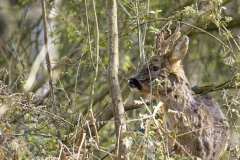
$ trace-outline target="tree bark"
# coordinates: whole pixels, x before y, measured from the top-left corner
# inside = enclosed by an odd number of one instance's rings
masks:
[[[113,113],[115,121],[116,141],[116,151],[118,159],[127,159],[127,149],[126,145],[127,141],[127,137],[126,136],[122,136],[126,131],[126,122],[127,118],[125,114],[124,107],[122,99],[121,90],[119,85],[118,76],[119,57],[118,46],[118,35],[117,14],[117,8],[116,1],[114,0],[108,0],[106,8],[107,10],[108,33],[108,75],[107,77],[110,89],[110,94],[112,101],[112,105]]]

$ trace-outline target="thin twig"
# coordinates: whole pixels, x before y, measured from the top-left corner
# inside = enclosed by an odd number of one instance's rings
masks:
[[[99,138],[96,125],[96,121],[93,114],[92,110],[88,111],[90,112],[90,114],[93,126],[94,126],[94,130],[95,134],[98,147],[98,149],[100,149],[100,145]],[[91,130],[90,131],[91,133]]]
[[[141,39],[142,35],[141,29],[140,26],[139,13],[138,9],[139,7],[139,3],[140,2],[136,1],[135,6],[136,19],[137,23],[138,37],[138,50],[139,52],[138,56],[139,54],[138,68],[144,64],[144,56],[142,50],[143,47]]]
[[[92,61],[90,61],[93,68],[95,67],[93,62],[92,51],[91,43],[90,28],[88,15],[87,2],[88,1],[84,0],[85,7],[86,17],[86,22],[87,28],[86,26],[87,30],[87,41],[89,48],[90,60]]]
[[[227,50],[231,50],[229,51],[234,52],[228,47],[230,46],[228,46],[223,42],[216,37],[211,34],[208,32],[200,28],[188,23],[183,22],[179,22],[181,23],[191,27],[199,30],[207,34],[212,37],[216,40],[227,48],[229,49]]]
[[[66,19],[68,18],[64,18],[66,17],[62,14],[61,13],[53,4],[54,3],[51,3],[47,0],[46,1],[51,7],[55,9],[56,13],[62,17],[62,18],[66,23],[67,24],[71,26],[80,37],[82,37],[86,42],[87,40],[85,38],[85,36],[84,38],[80,31],[75,27],[77,26],[75,26],[68,20]]]
[[[123,5],[121,1],[122,0],[118,0],[120,6],[123,10],[129,17],[129,18],[133,18],[132,17],[131,15]]]
[[[94,22],[96,31],[95,32],[95,42],[96,58],[96,64],[94,65],[92,61],[93,61],[91,56],[91,60],[92,64],[92,65],[94,69],[94,76],[91,82],[91,88],[90,92],[89,105],[88,109],[91,110],[92,110],[93,100],[94,90],[95,84],[98,74],[98,69],[99,53],[99,33],[98,22],[96,13],[95,4],[94,0],[92,0],[93,7],[94,17]],[[91,45],[89,44],[90,49],[91,50]],[[91,51],[90,53],[90,55],[91,55]],[[87,7],[86,10],[87,12]]]
[[[46,13],[45,4],[45,0],[42,0],[42,7],[43,19],[44,35],[44,44],[45,48],[46,60],[47,68],[49,76],[50,96],[51,94],[52,106],[53,112],[56,116],[57,114],[57,110],[55,98],[54,93],[54,91],[52,79],[52,70],[50,58],[49,54],[48,45],[48,39],[47,22]],[[55,121],[55,125],[57,129],[58,138],[61,140],[61,136],[60,127],[57,120]]]
[[[77,159],[79,159],[80,153],[81,150],[84,142],[85,141],[86,133],[83,133],[83,135],[82,140],[78,149]]]

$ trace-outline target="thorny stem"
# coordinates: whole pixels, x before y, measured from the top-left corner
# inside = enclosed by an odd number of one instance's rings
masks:
[[[142,44],[143,42],[142,46],[143,58],[143,63],[145,63],[146,59],[146,57],[144,49],[145,41],[147,30],[147,25],[149,24],[145,24],[143,25],[143,29],[142,34],[143,32],[142,37]],[[147,3],[146,9],[146,13],[149,13],[150,0],[148,0]]]
[[[61,12],[52,4],[54,3],[50,3],[50,2],[46,0],[47,3],[53,8],[54,8],[57,13],[57,14],[61,16],[63,20],[64,21],[74,29],[76,33],[86,41],[87,41],[83,36],[79,30],[69,21],[68,22],[67,17],[66,19],[62,13],[61,15]]]
[[[230,46],[228,46],[223,42],[213,35],[206,31],[200,28],[188,23],[183,22],[179,22],[183,24],[191,27],[199,30],[207,34],[216,40],[227,48],[229,49],[227,50],[231,50],[229,51],[234,52],[228,47]]]
[[[231,39],[232,39],[239,52],[240,52],[240,47],[239,46],[233,37],[232,34],[229,34]],[[227,29],[224,25],[221,25],[221,26],[225,32],[229,32]],[[234,55],[236,54],[231,54],[233,55],[236,60],[238,58]],[[238,62],[237,60],[238,66],[240,64],[239,60]],[[239,66],[238,68],[238,72],[240,70]],[[232,51],[232,53],[233,53],[233,52]]]
[[[46,60],[47,68],[49,75],[49,79],[50,93],[52,102],[52,106],[53,112],[56,116],[57,114],[57,110],[55,98],[54,93],[52,78],[52,69],[49,55],[48,44],[48,39],[47,24],[46,24],[47,22],[45,6],[45,0],[42,0],[42,7],[43,19],[44,35],[44,42],[45,48]],[[55,125],[57,129],[57,134],[59,139],[61,140],[61,136],[60,127],[58,123],[58,120],[56,120],[55,123]]]
[[[26,21],[28,14],[28,7],[27,5],[24,9],[24,12],[22,17],[20,31],[18,37],[17,43],[16,44],[16,48],[13,43],[12,45],[14,50],[13,53],[15,53],[18,60],[22,68],[23,73],[22,73],[24,80],[25,78],[25,69],[22,63],[18,54],[18,47],[19,49],[21,39],[23,35],[22,34],[24,25]],[[11,81],[12,77],[10,75],[12,75],[11,70],[11,69],[9,69],[10,73],[9,76],[10,83],[12,80]],[[16,84],[18,79],[17,79],[15,83]],[[9,68],[12,68],[10,66],[9,66]],[[14,86],[13,84],[12,89]]]
[[[99,140],[97,129],[95,120],[92,110],[88,111],[90,112],[91,118],[93,125],[95,134],[98,147],[98,149],[100,149],[100,145]],[[91,130],[90,129],[90,131],[91,131]]]
[[[83,137],[79,147],[78,150],[77,159],[79,159],[80,153],[80,152],[82,149],[83,144],[86,140],[85,136],[86,138],[86,133],[83,133]]]
[[[129,17],[129,18],[133,18],[132,17],[131,15],[123,5],[121,1],[122,0],[118,0],[120,7],[122,7],[122,8]]]
[[[144,64],[143,56],[142,47],[143,47],[141,39],[141,30],[140,26],[139,13],[138,9],[139,7],[139,3],[137,0],[135,6],[136,10],[135,8],[136,16],[137,25],[138,33],[138,45],[139,55],[138,68]]]
[[[235,45],[239,51],[240,53],[240,48],[235,40],[230,33],[230,36],[233,41]],[[224,25],[222,25],[222,27],[227,33],[228,31]]]
[[[82,57],[81,59],[80,57],[77,69],[76,78],[75,83],[74,96],[75,97],[77,93],[76,94],[77,90],[78,78],[80,67],[82,61]],[[74,101],[73,103],[75,103]],[[75,105],[74,104],[74,106],[75,106]]]
[[[92,0],[93,7],[94,17],[94,23],[96,28],[94,29],[96,29],[95,34],[95,42],[96,58],[96,64],[94,65],[92,61],[94,60],[92,60],[91,60],[93,68],[94,68],[94,76],[91,82],[91,88],[90,95],[89,104],[89,108],[87,109],[91,110],[92,109],[93,101],[94,90],[95,84],[97,77],[98,73],[98,69],[99,53],[99,33],[98,22],[96,13],[95,4],[94,0]],[[91,51],[90,54],[91,56]],[[90,58],[92,59],[92,57]],[[86,10],[87,12],[87,9]],[[90,47],[91,49],[91,46]]]
[[[95,67],[93,61],[92,54],[91,41],[90,30],[89,23],[88,18],[89,20],[88,16],[88,13],[87,4],[86,0],[84,0],[85,4],[84,2],[85,6],[85,10],[86,9],[85,11],[86,13],[86,17],[87,29],[87,42],[89,46],[89,51],[91,63],[92,67]]]

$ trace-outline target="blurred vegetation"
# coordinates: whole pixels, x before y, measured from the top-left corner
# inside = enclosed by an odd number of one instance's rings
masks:
[[[105,1],[100,2],[96,1],[96,11],[98,22],[100,39],[97,43],[95,39],[96,33],[92,1],[76,0],[46,0],[49,49],[53,71],[54,92],[57,108],[57,115],[53,113],[48,81],[49,77],[45,60],[43,25],[41,1],[37,0],[1,0],[0,9],[0,114],[0,159],[55,159],[59,158],[66,159],[80,159],[84,157],[88,159],[104,158],[109,159],[114,158],[115,136],[114,121],[104,115],[108,110],[111,100],[109,96],[109,86],[106,80],[106,70],[108,63],[107,45],[108,41],[107,33],[108,33]],[[188,54],[183,61],[184,68],[192,86],[199,87],[212,87],[209,91],[219,103],[224,112],[231,127],[231,136],[229,146],[223,159],[236,159],[240,157],[239,103],[240,70],[239,66],[240,54],[239,46],[240,42],[240,1],[236,0],[222,5],[220,0],[210,0],[210,2],[193,0],[185,0],[171,1],[165,0],[159,1],[141,0],[137,1],[127,0],[117,0],[118,14],[119,46],[120,61],[119,68],[119,81],[125,97],[126,105],[130,106],[126,112],[129,118],[128,127],[129,131],[128,135],[131,140],[129,155],[132,159],[164,159],[165,155],[164,150],[163,138],[156,130],[156,123],[149,116],[146,106],[138,106],[134,108],[134,100],[141,100],[144,95],[131,94],[127,100],[129,93],[127,85],[127,81],[141,66],[153,50],[154,33],[171,19],[175,27],[177,21],[188,23],[193,19],[199,18],[199,24],[188,34],[190,41]],[[99,67],[97,79],[94,86],[93,105],[92,113],[88,109],[91,93],[91,82],[94,76],[94,68],[96,60],[96,43],[100,45],[99,56]],[[206,17],[198,17],[200,11],[204,11],[208,5],[217,5]],[[190,159],[175,155],[175,158]],[[164,123],[159,116],[158,123]],[[58,129],[61,133],[61,138],[57,134]],[[155,109],[154,103],[151,108]]]

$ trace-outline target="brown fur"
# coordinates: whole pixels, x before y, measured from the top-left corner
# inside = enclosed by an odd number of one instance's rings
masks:
[[[180,36],[179,25],[173,34],[166,40],[164,40],[164,36],[169,32],[167,25],[156,37],[156,42],[155,55],[151,56],[143,67],[134,77],[129,80],[129,85],[132,90],[147,94],[151,93],[156,99],[164,103],[164,110],[166,114],[167,123],[169,127],[169,129],[177,131],[176,139],[181,146],[176,143],[172,143],[170,147],[170,154],[174,154],[187,155],[186,150],[190,155],[199,157],[208,160],[213,160],[220,159],[227,145],[229,134],[228,126],[224,120],[226,120],[219,106],[214,99],[212,99],[209,95],[199,96],[194,94],[186,77],[181,62],[181,60],[187,52],[188,44],[188,37],[184,36],[178,41],[177,41]],[[161,80],[161,84],[152,88],[150,84],[155,79]],[[185,148],[185,151],[181,148]]]

